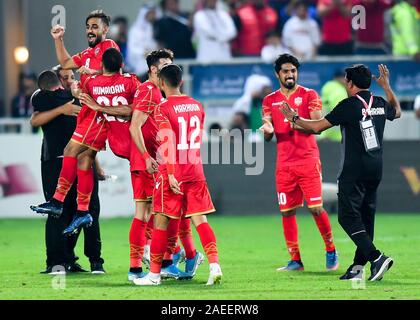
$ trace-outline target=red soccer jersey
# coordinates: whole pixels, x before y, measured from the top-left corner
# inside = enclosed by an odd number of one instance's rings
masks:
[[[335,43],[339,44],[347,42],[351,40],[352,33],[351,24],[351,16],[347,17],[343,16],[340,11],[337,5],[334,5],[334,8],[327,15],[322,18],[322,37],[324,42],[329,43]],[[333,0],[319,0],[318,5],[322,4],[326,6],[330,6],[333,5]],[[344,6],[351,8],[352,6],[352,0],[340,0]]]
[[[149,81],[147,81],[140,85],[135,95],[135,99],[133,105],[133,110],[138,110],[143,112],[149,115],[147,120],[142,127],[142,132],[148,153],[154,158],[155,158],[158,145],[157,141],[157,137],[158,127],[154,117],[156,107],[162,102],[163,98],[160,89],[156,85]]]
[[[315,137],[314,135],[300,132],[291,128],[290,124],[281,112],[281,102],[286,101],[292,109],[297,110],[298,114],[303,118],[310,119],[310,112],[316,111],[322,109],[322,103],[317,93],[313,90],[298,85],[295,92],[287,99],[280,90],[278,90],[266,96],[263,101],[263,117],[271,120],[273,124],[275,133],[277,140],[277,167],[282,166],[297,165],[306,164],[310,161],[319,161],[319,152]]]
[[[175,177],[179,182],[206,181],[204,174],[200,150],[205,115],[202,104],[188,96],[183,95],[181,96],[170,96],[159,105],[156,109],[155,118],[159,128],[159,133],[158,137],[160,144],[158,151],[159,171],[164,174],[168,173],[168,165],[164,163],[166,159],[170,158],[170,151],[172,147],[174,154],[173,160],[169,159],[168,164],[174,163],[174,173]]]
[[[93,97],[98,104],[105,106],[132,105],[136,91],[140,84],[136,76],[128,73],[124,74],[117,73],[117,74],[110,76],[100,75],[96,76],[92,76],[85,82],[85,90],[89,95]],[[131,142],[131,137],[129,131],[130,121],[103,114],[99,112],[97,115],[98,121],[103,117],[108,121],[108,139],[109,145],[113,152],[117,155],[128,159],[130,154]],[[90,112],[95,112],[89,108]],[[85,105],[83,108],[87,108]]]
[[[120,51],[119,47],[113,40],[109,39],[105,39],[105,40],[101,42],[92,48],[90,47],[86,49],[80,53],[74,55],[72,58],[74,62],[79,68],[83,66],[91,69],[98,70],[102,71],[102,56],[105,51],[110,48],[115,48]],[[80,79],[83,86],[84,81],[90,76],[88,75],[80,75]]]

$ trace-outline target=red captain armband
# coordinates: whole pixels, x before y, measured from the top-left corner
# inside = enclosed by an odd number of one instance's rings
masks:
[[[150,158],[151,157],[149,153],[146,151],[142,154],[143,159],[146,160]]]

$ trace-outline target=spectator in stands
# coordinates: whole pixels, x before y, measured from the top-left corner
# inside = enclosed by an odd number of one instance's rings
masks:
[[[266,63],[272,63],[276,60],[279,55],[286,53],[291,53],[289,49],[283,44],[281,36],[277,31],[270,31],[266,36],[266,43],[261,52],[261,56],[262,60]]]
[[[115,18],[112,22],[108,35],[111,39],[115,41],[119,47],[125,61],[127,57],[127,52],[128,30],[128,21],[126,17],[120,16]]]
[[[283,29],[284,25],[293,14],[296,3],[301,0],[270,0],[268,4],[275,9],[279,16],[279,25],[278,29],[281,30]],[[308,8],[308,16],[315,20],[319,24],[317,13],[317,0],[307,0]]]
[[[160,8],[152,3],[150,3],[143,6],[139,11],[137,18],[131,27],[128,34],[127,53],[127,58],[126,62],[129,68],[143,79],[144,74],[147,78],[148,68],[146,58],[147,54],[158,48],[158,45],[154,38],[153,31],[153,25],[162,15]]]
[[[163,17],[154,24],[154,36],[160,48],[167,48],[173,51],[175,56],[180,59],[195,58],[195,51],[192,45],[192,31],[188,15],[181,14],[179,6],[179,0],[161,0],[161,7],[163,11]]]
[[[31,98],[32,94],[36,91],[37,87],[37,76],[32,73],[21,73],[19,77],[19,91],[17,95],[12,99],[12,117],[17,118],[28,118],[32,115],[33,111],[33,107],[31,102]]]
[[[244,87],[243,95],[234,103],[233,107],[232,128],[238,128],[242,130],[250,128],[255,134],[261,125],[262,103],[263,98],[272,91],[272,81],[267,77],[262,75],[254,74],[247,78]]]
[[[322,44],[319,51],[319,54],[326,55],[349,55],[353,53],[353,48],[351,24],[351,16],[352,0],[319,0],[317,8],[319,17],[321,18],[322,24]]]
[[[304,59],[313,59],[317,54],[318,48],[321,42],[319,27],[316,21],[308,16],[308,5],[305,0],[300,0],[295,2],[294,13],[292,17],[285,23],[283,30],[283,40],[285,44],[299,60]]]
[[[415,5],[415,0],[407,0],[405,1],[401,1],[394,6],[391,10],[391,26],[392,48],[392,52],[394,56],[410,55],[415,56],[420,54],[420,27],[418,15]]]
[[[204,0],[203,5],[205,6],[195,14],[193,20],[194,33],[198,40],[197,49],[197,60],[204,63],[230,60],[232,56],[231,51],[230,42],[237,34],[233,20],[230,16],[221,6],[218,0]]]
[[[385,45],[384,36],[385,27],[384,22],[384,14],[386,10],[392,6],[392,0],[354,0],[354,5],[362,5],[366,11],[365,28],[359,28],[356,34],[355,53],[363,55],[374,55],[387,54],[387,50]]]
[[[278,16],[274,9],[267,5],[265,0],[249,0],[237,10],[237,17],[238,36],[234,44],[235,49],[238,55],[245,56],[260,56],[263,47],[265,42],[265,36],[267,33],[276,29],[278,21]]]
[[[333,79],[325,83],[321,89],[321,94],[323,116],[331,112],[337,104],[348,97],[345,85],[345,70],[336,70],[334,74]],[[340,128],[337,126],[332,128],[321,133],[319,137],[321,139],[326,139],[339,142],[341,141],[341,133]]]
[[[418,120],[419,118],[420,120],[420,94],[416,96],[414,103],[414,108],[415,114]]]

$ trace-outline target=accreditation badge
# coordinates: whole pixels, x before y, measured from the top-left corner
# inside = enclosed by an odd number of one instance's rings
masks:
[[[375,126],[372,120],[373,119],[363,119],[358,123],[360,123],[360,127],[365,148],[367,152],[376,150],[380,149],[380,145],[378,140],[376,131]]]

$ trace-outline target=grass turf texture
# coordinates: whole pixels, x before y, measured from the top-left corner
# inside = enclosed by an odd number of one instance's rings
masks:
[[[206,287],[208,272],[208,262],[201,265],[195,278],[190,281],[165,280],[160,287],[141,287],[135,286],[127,281],[128,261],[128,233],[131,219],[117,219],[101,220],[101,228],[106,275],[74,274],[66,276],[66,290],[52,290],[53,276],[38,274],[44,267],[44,221],[40,219],[17,220],[11,219],[0,220],[0,299],[158,299],[162,300],[169,299],[260,299],[264,300],[285,299],[420,299],[420,257],[418,253],[420,246],[420,236],[418,229],[420,222],[420,215],[395,214],[377,215],[376,230],[376,245],[387,254],[393,257],[395,262],[393,267],[380,282],[367,282],[365,289],[353,289],[351,282],[337,280],[352,261],[354,246],[338,224],[336,215],[331,216],[336,245],[340,255],[340,270],[329,272],[325,272],[325,256],[323,243],[312,217],[302,212],[298,215],[299,233],[302,258],[305,265],[305,272],[276,272],[276,268],[285,263],[289,257],[286,250],[279,216],[228,217],[214,215],[209,218],[217,236],[221,263],[224,276],[222,286]],[[77,249],[80,264],[86,268],[90,267],[88,261],[83,255],[83,240],[81,236]],[[197,235],[193,230],[198,250],[202,250]],[[369,269],[365,268],[368,277],[370,273]]]

